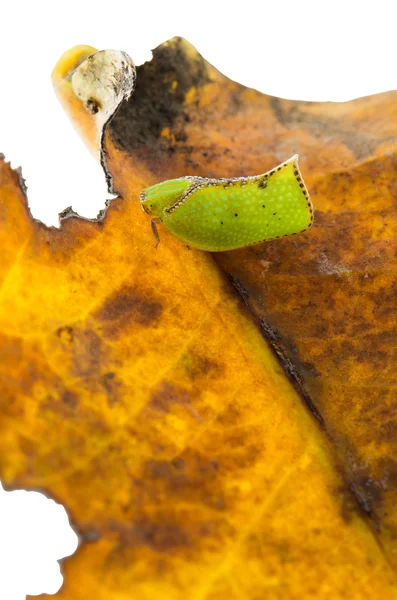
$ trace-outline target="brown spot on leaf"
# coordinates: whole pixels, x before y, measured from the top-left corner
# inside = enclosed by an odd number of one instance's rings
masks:
[[[107,394],[108,401],[108,405],[111,407],[119,402],[124,392],[124,386],[122,382],[117,378],[116,372],[107,372],[102,377],[102,382]]]
[[[85,104],[85,106],[89,113],[93,115],[97,114],[101,107],[100,102],[93,98],[89,98]]]
[[[65,326],[58,329],[56,332],[57,335],[63,343],[68,344],[66,343],[71,343],[73,340],[73,328],[69,326]]]
[[[68,419],[75,418],[76,410],[79,405],[79,394],[71,389],[64,388],[61,382],[59,382],[58,389],[47,393],[39,408],[39,413],[49,411]]]
[[[179,405],[186,406],[191,404],[192,399],[187,391],[170,382],[163,382],[157,386],[157,388],[151,397],[150,406],[152,408],[159,411],[168,412],[172,409],[174,405]]]
[[[104,322],[109,335],[117,335],[122,329],[127,327],[131,324],[137,324],[148,327],[156,322],[161,314],[163,309],[162,304],[157,300],[145,297],[142,293],[128,286],[122,288],[105,301],[102,307],[96,312],[95,317]]]
[[[144,493],[149,497],[164,496],[173,497],[177,503],[182,498],[193,503],[202,503],[214,509],[219,510],[225,507],[225,494],[222,488],[222,470],[216,460],[209,458],[194,450],[188,449],[176,461],[154,460],[149,460],[145,465],[142,478],[145,483]]]
[[[192,379],[205,378],[210,378],[213,376],[218,376],[223,368],[221,364],[205,356],[192,352],[192,353],[184,355],[181,360],[186,372]]]
[[[130,532],[127,533],[123,532],[121,537],[123,545],[132,546],[138,546],[143,545],[152,548],[154,551],[162,553],[171,552],[191,545],[191,541],[187,531],[182,527],[180,522],[172,515],[164,514],[157,520],[153,520],[148,516],[144,515],[136,518]]]
[[[72,409],[73,409],[77,406],[78,400],[78,394],[70,390],[65,390],[61,398],[63,403]]]

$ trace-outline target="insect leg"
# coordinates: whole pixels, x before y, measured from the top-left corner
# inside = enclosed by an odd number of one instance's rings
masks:
[[[156,250],[160,241],[160,237],[157,228],[157,224],[162,222],[160,218],[152,218],[151,221],[151,227],[154,235],[156,239]]]

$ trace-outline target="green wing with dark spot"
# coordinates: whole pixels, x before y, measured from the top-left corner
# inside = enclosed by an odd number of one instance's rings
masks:
[[[224,251],[238,248],[285,236],[301,233],[310,227],[313,221],[313,209],[308,192],[299,171],[296,156],[269,172],[255,177],[216,180],[195,178],[195,182],[190,189],[185,189],[183,195],[175,205],[165,210],[162,222],[167,229],[190,246],[209,251]]]

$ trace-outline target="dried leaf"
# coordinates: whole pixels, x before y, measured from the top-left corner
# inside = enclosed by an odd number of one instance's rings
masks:
[[[336,468],[332,446],[297,394],[228,281],[218,271],[211,256],[188,248],[164,232],[157,251],[147,217],[137,203],[139,190],[157,177],[149,162],[112,147],[114,121],[107,126],[103,159],[123,197],[112,202],[103,221],[92,222],[68,215],[60,230],[46,227],[30,218],[18,173],[0,161],[0,246],[4,259],[0,266],[0,397],[3,405],[0,421],[0,475],[8,486],[41,489],[65,504],[83,541],[77,554],[65,563],[65,584],[59,596],[66,599],[122,599],[207,600],[273,598],[395,598],[395,577],[369,524]],[[175,54],[185,67],[200,61],[213,77],[222,78],[183,42],[177,39],[164,46],[168,65]],[[92,136],[99,134],[98,117],[79,110],[76,123]],[[178,102],[189,102],[201,89],[199,78],[195,90],[188,86]],[[70,82],[58,82],[58,91],[65,99],[73,94]],[[150,116],[144,122],[156,120],[156,103]],[[246,91],[252,99],[254,113],[256,92]],[[230,82],[223,80],[225,101]],[[163,135],[166,148],[172,131]],[[145,67],[152,69],[157,57]],[[123,118],[124,105],[116,118]],[[163,179],[171,173],[164,167]],[[183,112],[176,111],[176,123]]]
[[[343,103],[294,102],[267,96],[230,81],[213,68],[186,41],[176,38],[154,50],[154,59],[138,69],[138,86],[130,103],[124,103],[107,130],[104,144],[116,191],[125,196],[130,182],[143,168],[153,182],[192,173],[211,177],[249,175],[265,171],[297,152],[300,156],[300,164],[316,209],[316,226],[305,235],[215,256],[215,260],[233,279],[256,317],[260,329],[276,350],[290,376],[296,381],[308,404],[323,423],[349,486],[366,513],[370,515],[391,563],[397,567],[397,426],[396,399],[397,329],[395,316],[397,305],[397,91]]]

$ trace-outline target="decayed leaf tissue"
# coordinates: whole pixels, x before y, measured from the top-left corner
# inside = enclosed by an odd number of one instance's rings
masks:
[[[63,566],[65,582],[57,596],[66,600],[153,600],[393,599],[397,597],[397,418],[396,414],[397,128],[397,91],[344,103],[293,102],[270,97],[230,81],[205,61],[187,41],[176,37],[154,50],[152,60],[137,68],[125,53],[98,53],[91,47],[76,47],[62,57],[53,71],[54,88],[73,122],[103,167],[111,189],[119,195],[96,221],[81,219],[70,210],[63,212],[60,229],[47,227],[31,217],[21,174],[0,160],[0,477],[6,486],[40,490],[64,504],[80,539],[80,548]],[[303,235],[214,255],[189,248],[163,229],[157,250],[148,216],[140,208],[139,192],[148,185],[181,176],[230,177],[262,173],[297,153],[316,211],[315,225]]]

